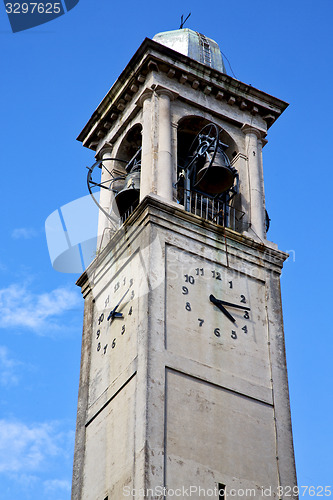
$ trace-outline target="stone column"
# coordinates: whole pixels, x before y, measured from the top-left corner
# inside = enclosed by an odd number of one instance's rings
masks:
[[[158,151],[157,174],[157,195],[158,195],[170,201],[173,201],[173,172],[172,149],[172,138],[171,115],[171,98],[173,97],[171,92],[165,89],[161,89],[157,91],[159,98],[158,121]]]
[[[259,158],[260,176],[261,189],[262,193],[263,203],[264,221],[264,225],[265,237],[267,237],[266,232],[266,212],[265,193],[264,182],[263,163],[263,159],[262,150],[263,146],[267,143],[267,140],[263,139],[262,135],[258,140],[258,154]]]
[[[101,211],[99,211],[98,226],[98,230],[97,249],[98,251],[102,242],[102,248],[106,245],[110,238],[112,232],[107,228],[111,228],[112,225],[110,219]],[[99,156],[103,161],[103,165],[107,168],[101,168],[101,183],[106,186],[109,186],[108,182],[111,178],[109,172],[111,172],[112,166],[112,161],[108,161],[108,159],[112,158],[112,148],[111,146],[102,150]],[[101,188],[100,193],[99,203],[102,208],[108,213],[110,213],[111,205],[111,191],[107,189]]]
[[[140,202],[149,194],[153,191],[153,174],[152,170],[153,156],[153,136],[154,136],[152,128],[152,92],[148,92],[140,98],[140,103],[142,106],[142,141],[141,164],[140,194]]]
[[[241,128],[245,135],[245,139],[246,153],[248,160],[249,194],[249,204],[250,218],[249,216],[250,227],[258,237],[262,240],[266,239],[265,220],[264,194],[263,190],[261,170],[261,161],[260,156],[261,152],[261,148],[258,143],[262,136],[262,133],[257,129],[249,125],[245,125]]]

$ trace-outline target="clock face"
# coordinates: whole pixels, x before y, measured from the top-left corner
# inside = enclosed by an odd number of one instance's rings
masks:
[[[137,335],[139,311],[139,297],[147,295],[148,285],[146,275],[141,269],[141,262],[138,253],[126,260],[120,259],[109,269],[94,290],[95,295],[93,321],[92,337],[91,381],[89,399],[90,405],[99,397],[131,362],[137,354]]]
[[[106,357],[109,351],[115,349],[121,337],[125,335],[129,321],[128,317],[133,315],[133,300],[135,297],[135,285],[133,277],[129,277],[128,272],[122,272],[107,287],[102,297],[98,300],[95,310],[95,333],[94,338],[95,344],[94,348],[101,357]],[[97,307],[103,304],[104,300],[104,308]]]
[[[250,381],[269,384],[270,379],[266,314],[265,309],[265,283],[243,272],[237,271],[213,260],[206,259],[170,246],[167,250],[166,345],[168,349],[205,364],[221,369]]]

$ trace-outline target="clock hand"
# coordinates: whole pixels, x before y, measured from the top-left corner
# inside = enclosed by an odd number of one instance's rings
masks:
[[[235,318],[229,313],[218,299],[217,299],[211,294],[209,298],[211,302],[219,308],[228,318],[229,319],[234,323],[236,322]]]
[[[251,309],[247,307],[240,305],[231,303],[217,299],[215,300],[217,300],[222,304],[228,306],[241,309],[250,311]]]
[[[115,317],[122,318],[123,318],[123,314],[121,313],[116,312],[119,306],[129,291],[132,285],[129,286],[129,287],[121,298],[118,303],[110,313],[107,319],[108,321],[110,318],[111,322]]]

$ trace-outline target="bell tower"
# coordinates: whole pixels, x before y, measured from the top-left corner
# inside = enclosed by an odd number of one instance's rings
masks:
[[[72,500],[118,500],[124,497],[135,498],[210,497],[219,500],[227,497],[282,498],[296,485],[280,289],[280,274],[286,255],[267,239],[268,217],[265,208],[262,155],[268,129],[287,107],[285,102],[226,75],[218,43],[188,28],[157,34],[152,41],[146,38],[77,138],[95,152],[97,161],[88,171],[88,187],[100,209],[98,249],[94,260],[76,283],[82,288],[85,305],[72,493]]]

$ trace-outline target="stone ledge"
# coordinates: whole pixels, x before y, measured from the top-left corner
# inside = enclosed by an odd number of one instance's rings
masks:
[[[176,230],[183,233],[200,232],[209,246],[223,246],[226,238],[230,256],[235,256],[239,249],[239,244],[250,263],[256,260],[258,265],[265,267],[265,263],[269,264],[276,273],[280,273],[284,261],[288,258],[288,254],[279,250],[270,242],[258,242],[246,235],[215,224],[191,213],[185,211],[183,206],[174,202],[170,202],[158,196],[152,194],[145,197],[132,214],[112,237],[110,241],[75,283],[82,288],[82,292],[85,296],[90,292],[89,277],[93,276],[101,262],[109,255],[110,250],[120,244],[122,239],[126,234],[126,244],[137,236],[138,232],[143,230],[146,225],[151,224],[163,226],[165,230]]]

